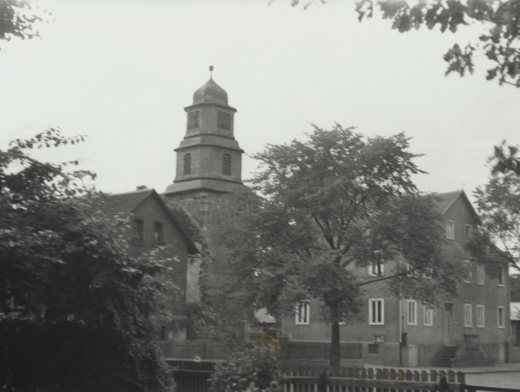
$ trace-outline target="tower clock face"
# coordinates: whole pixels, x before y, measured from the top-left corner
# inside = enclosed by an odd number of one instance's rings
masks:
[[[188,112],[188,129],[198,128],[200,125],[199,123],[200,113],[199,111]]]
[[[218,114],[218,128],[226,130],[231,130],[231,114],[226,112],[219,111]]]

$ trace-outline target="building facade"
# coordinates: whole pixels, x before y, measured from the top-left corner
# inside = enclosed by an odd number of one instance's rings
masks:
[[[510,332],[509,317],[509,283],[506,263],[496,271],[491,271],[478,261],[471,258],[465,244],[479,223],[477,214],[463,191],[437,194],[439,208],[442,212],[446,233],[446,252],[449,257],[466,264],[468,271],[466,279],[457,285],[458,296],[454,298],[439,298],[439,307],[429,307],[412,298],[399,298],[391,293],[383,281],[366,285],[365,305],[359,318],[340,327],[342,346],[342,363],[351,365],[372,364],[391,366],[471,366],[506,362]],[[280,325],[281,336],[295,353],[286,353],[292,358],[297,357],[310,362],[327,359],[325,346],[331,342],[331,327],[321,322],[318,312],[319,303],[312,299],[306,304],[299,304],[295,317],[285,318]],[[360,279],[369,281],[391,274],[396,262],[392,261],[355,270]]]
[[[170,269],[167,273],[169,280],[176,286],[171,294],[169,304],[173,317],[171,321],[159,320],[162,325],[160,333],[160,339],[166,341],[182,341],[186,339],[186,327],[187,323],[186,308],[186,281],[188,261],[188,256],[198,254],[199,250],[177,221],[155,190],[151,189],[139,189],[133,192],[109,195],[97,205],[97,209],[107,216],[115,216],[128,217],[131,227],[126,231],[129,242],[128,253],[133,257],[138,257],[160,246],[165,246],[166,256],[170,258]]]

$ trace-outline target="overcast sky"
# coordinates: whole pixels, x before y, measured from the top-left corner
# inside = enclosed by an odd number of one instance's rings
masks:
[[[311,122],[328,130],[336,122],[346,126],[356,126],[358,132],[368,136],[381,135],[387,136],[402,132],[411,138],[411,152],[426,155],[417,159],[418,166],[430,174],[415,177],[419,190],[442,192],[464,188],[468,194],[486,182],[490,169],[486,162],[494,146],[506,138],[512,144],[520,144],[520,90],[484,80],[487,61],[478,58],[476,74],[470,77],[444,76],[446,65],[441,56],[456,42],[463,44],[478,37],[481,26],[469,27],[457,34],[423,31],[402,34],[390,29],[389,21],[373,20],[358,22],[353,1],[330,0],[328,5],[293,8],[290,0],[264,0],[194,1],[40,0],[39,5],[53,11],[53,23],[41,25],[42,38],[24,41],[17,39],[1,43],[0,66],[0,148],[5,148],[9,140],[31,136],[50,127],[59,127],[65,135],[87,135],[86,143],[72,148],[44,151],[39,157],[56,161],[80,158],[83,168],[97,172],[96,188],[115,193],[134,190],[136,186],[147,185],[162,193],[175,177],[174,149],[184,137],[186,126],[184,107],[191,104],[194,91],[209,79],[208,66],[214,65],[213,79],[228,92],[230,105],[238,109],[235,119],[235,137],[248,156],[262,150],[267,143],[285,143],[312,130]],[[244,154],[243,178],[247,179],[256,167],[254,160]]]

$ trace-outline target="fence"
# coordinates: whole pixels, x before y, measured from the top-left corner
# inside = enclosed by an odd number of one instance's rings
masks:
[[[297,371],[293,369],[285,371],[282,378],[282,392],[384,392],[415,391],[430,392],[437,391],[446,392],[450,391],[471,392],[487,391],[504,392],[518,391],[518,388],[511,389],[505,388],[472,386],[465,384],[465,375],[461,372],[428,369],[418,370],[382,367],[344,368],[334,372],[325,372],[320,369],[312,368],[302,368]],[[174,368],[174,375],[178,392],[208,392],[208,381],[215,368],[215,362],[209,361],[197,361],[167,360],[168,364]]]
[[[344,368],[335,372],[322,372],[311,369],[303,369],[299,372],[292,371],[284,373],[283,382],[283,389],[288,392],[361,392],[384,391],[391,392],[403,390],[432,391],[460,391],[464,381],[464,373],[450,371],[397,369],[384,367],[370,368]]]

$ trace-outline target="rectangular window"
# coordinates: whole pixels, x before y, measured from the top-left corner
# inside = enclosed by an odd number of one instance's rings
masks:
[[[498,267],[497,270],[497,281],[499,286],[504,286],[504,268],[500,267]]]
[[[423,322],[424,326],[433,326],[433,309],[431,305],[423,304]]]
[[[445,223],[446,234],[446,238],[449,239],[454,239],[455,224],[454,221],[448,220]]]
[[[368,276],[383,276],[384,274],[384,264],[381,262],[373,262],[369,264],[368,269]]]
[[[465,238],[466,242],[473,238],[473,226],[468,224],[465,224]]]
[[[188,175],[191,174],[191,154],[185,154],[184,157],[184,175]]]
[[[415,300],[409,300],[407,301],[408,309],[408,325],[417,325],[417,304]]]
[[[377,343],[370,343],[372,344],[368,344],[368,354],[375,355],[379,354],[379,344]]]
[[[465,260],[466,276],[465,274],[464,281],[466,283],[472,283],[473,281],[473,267],[474,267],[470,260]]]
[[[384,299],[369,299],[369,325],[384,325]]]
[[[481,285],[485,285],[485,266],[482,264],[477,264],[477,284]]]
[[[222,171],[223,175],[231,175],[231,155],[229,154],[224,154],[223,157],[223,167]]]
[[[154,222],[154,243],[157,245],[162,245],[164,244],[163,231],[163,224],[159,222]]]
[[[472,305],[470,304],[464,304],[464,327],[472,327]]]
[[[477,327],[480,328],[484,328],[485,326],[485,306],[483,305],[476,305],[476,309]]]
[[[142,220],[140,219],[135,219],[134,222],[134,236],[133,240],[134,244],[143,244],[144,238],[144,224]]]
[[[309,325],[310,321],[310,302],[308,301],[303,301],[298,304],[297,303],[296,309],[295,324],[298,325]]]
[[[499,305],[498,309],[497,318],[498,316],[497,324],[499,328],[505,328],[505,311],[504,307],[500,307]]]

